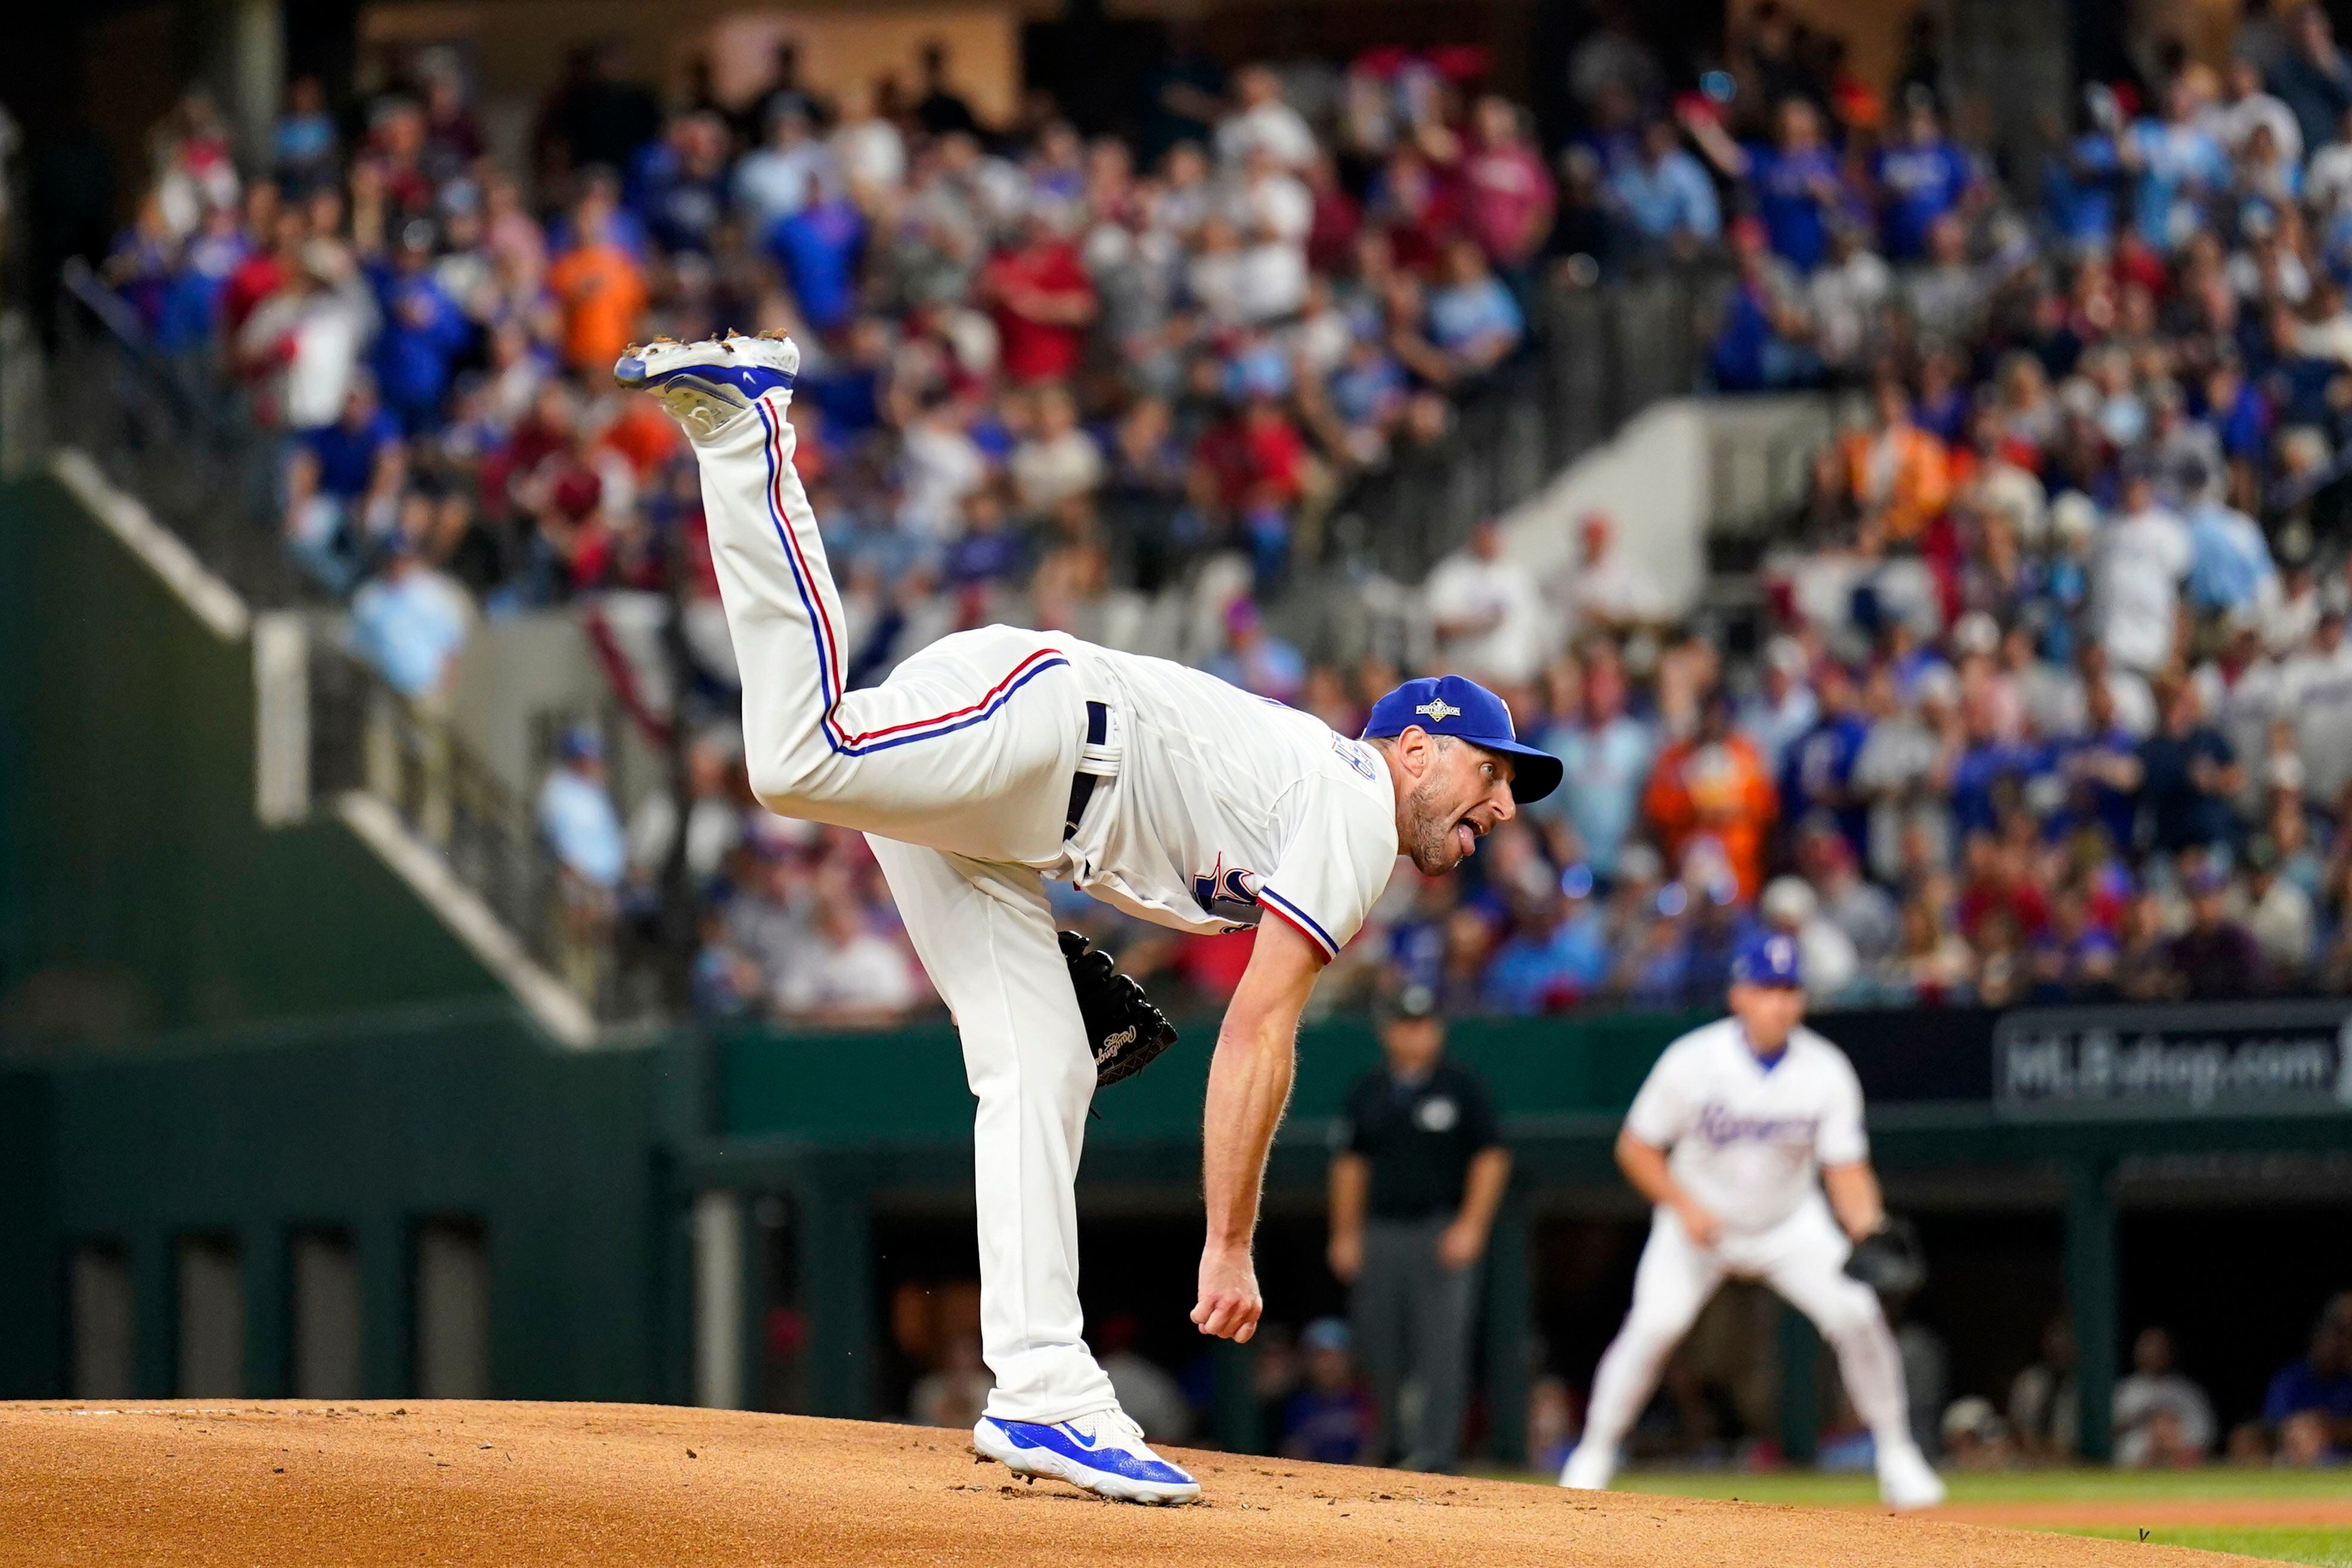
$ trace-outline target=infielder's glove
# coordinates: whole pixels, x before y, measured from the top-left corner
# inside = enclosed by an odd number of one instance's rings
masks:
[[[1097,1090],[1139,1072],[1177,1039],[1177,1032],[1134,977],[1118,973],[1111,956],[1076,931],[1064,931],[1058,935],[1097,1069]]]
[[[1900,1296],[1917,1291],[1927,1277],[1926,1261],[1915,1226],[1906,1217],[1888,1215],[1877,1231],[1855,1244],[1844,1267],[1845,1274],[1865,1284],[1883,1296]]]

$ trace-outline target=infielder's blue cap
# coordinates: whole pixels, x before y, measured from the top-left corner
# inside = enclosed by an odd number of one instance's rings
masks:
[[[1540,799],[1559,786],[1564,772],[1562,762],[1547,752],[1517,742],[1509,709],[1502,699],[1466,677],[1450,675],[1406,681],[1375,702],[1363,733],[1368,737],[1392,737],[1415,725],[1431,734],[1455,737],[1489,752],[1509,755],[1514,761],[1513,796],[1521,805]]]
[[[1796,938],[1779,931],[1769,931],[1752,935],[1743,942],[1734,961],[1731,973],[1734,983],[1777,987],[1801,988],[1803,983],[1801,950]]]

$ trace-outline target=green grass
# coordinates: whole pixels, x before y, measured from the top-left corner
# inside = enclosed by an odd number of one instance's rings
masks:
[[[1954,1503],[2074,1502],[2091,1505],[2144,1500],[2178,1503],[2206,1500],[2344,1498],[2352,1495],[2352,1475],[2341,1470],[2276,1470],[2255,1468],[2215,1468],[2189,1472],[2070,1469],[1944,1473]],[[1826,1474],[1799,1470],[1766,1473],[1629,1470],[1621,1474],[1615,1485],[1631,1491],[1804,1506],[1866,1505],[1876,1500],[1875,1483],[1868,1474]]]
[[[2162,1528],[2148,1531],[2147,1542],[2232,1553],[2317,1568],[2352,1568],[2352,1527],[2275,1526],[2272,1527]],[[2061,1532],[2128,1541],[2137,1539],[2138,1531],[2127,1529],[2079,1529]]]
[[[2342,1499],[2352,1494],[2352,1476],[2344,1472],[2217,1468],[2189,1473],[2081,1470],[1952,1473],[1946,1475],[1954,1504],[2062,1504],[2125,1510],[2141,1500],[2179,1505],[2209,1500],[2220,1503],[2255,1500]],[[1801,1471],[1769,1473],[1635,1471],[1622,1475],[1617,1485],[1631,1491],[1795,1506],[1853,1506],[1875,1502],[1875,1485],[1868,1476]],[[2352,1568],[2352,1526],[2263,1525],[2165,1526],[2149,1529],[2148,1542],[2235,1553],[2318,1568]],[[2111,1527],[2064,1529],[2062,1532],[2129,1541],[2140,1539],[2137,1527],[2123,1524]]]

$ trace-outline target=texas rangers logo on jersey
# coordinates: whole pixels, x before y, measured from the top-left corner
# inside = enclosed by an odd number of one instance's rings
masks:
[[[1257,896],[1261,879],[1255,872],[1239,867],[1224,868],[1221,855],[1212,870],[1192,877],[1192,895],[1203,910],[1237,926],[1255,926],[1262,916]]]
[[[1819,1117],[1760,1117],[1743,1115],[1720,1103],[1711,1101],[1700,1111],[1696,1129],[1698,1135],[1717,1147],[1738,1142],[1811,1145],[1817,1138]]]
[[[1339,736],[1333,736],[1333,750],[1351,769],[1368,780],[1377,780],[1378,774],[1366,749],[1360,742]]]
[[[1461,715],[1463,710],[1440,698],[1415,708],[1414,711],[1429,717],[1433,723],[1441,724],[1448,718]]]

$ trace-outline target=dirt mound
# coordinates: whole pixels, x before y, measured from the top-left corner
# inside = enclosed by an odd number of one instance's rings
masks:
[[[666,1568],[730,1564],[845,1565],[1145,1561],[1170,1568],[1315,1564],[1674,1564],[1836,1563],[1842,1568],[2026,1565],[2246,1562],[2118,1542],[2023,1534],[1931,1520],[1618,1495],[1202,1454],[1183,1457],[1205,1485],[1203,1505],[1166,1510],[1104,1503],[1055,1483],[1014,1484],[1001,1467],[976,1463],[960,1433],[667,1407],[477,1403],[178,1404],[130,1405],[0,1405],[0,1563],[358,1564],[436,1563]]]

